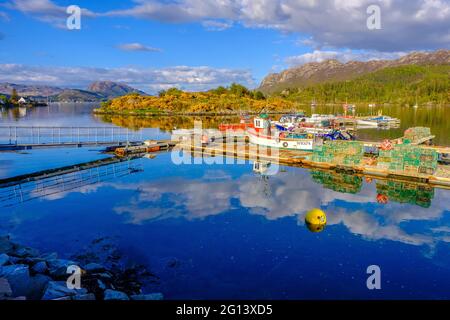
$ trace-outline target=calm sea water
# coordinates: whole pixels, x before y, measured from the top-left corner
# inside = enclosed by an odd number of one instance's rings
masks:
[[[280,168],[279,173],[268,178],[254,172],[252,164],[174,165],[170,153],[162,153],[153,159],[141,158],[120,165],[104,167],[100,171],[66,177],[64,185],[57,179],[46,185],[23,185],[21,190],[0,189],[0,233],[9,233],[18,241],[45,251],[55,251],[67,258],[99,237],[113,237],[123,251],[132,259],[149,267],[160,279],[159,284],[148,284],[148,291],[163,292],[167,299],[391,299],[450,299],[450,191],[360,179],[353,177],[286,167]],[[92,116],[88,105],[64,105],[37,109],[24,115],[2,113],[1,125],[59,125],[108,126],[115,124],[133,128],[152,127],[145,132],[151,137],[167,137],[167,129],[187,127],[193,122],[191,118],[161,119],[99,118]],[[98,149],[82,148],[78,149],[45,149],[16,153],[0,153],[0,177],[6,177],[58,166],[105,158]],[[397,131],[364,130],[360,135],[375,139],[401,135],[404,126],[435,124],[432,131],[439,131],[439,144],[450,144],[448,111],[430,110],[448,119],[428,117],[428,110],[395,109],[389,114],[407,119]],[[303,221],[306,211],[317,207],[325,211],[328,219],[327,227],[320,233],[310,232]],[[368,290],[366,268],[377,264],[381,269],[381,290]],[[377,203],[379,193],[390,195],[388,204]],[[213,126],[224,119],[205,119]]]

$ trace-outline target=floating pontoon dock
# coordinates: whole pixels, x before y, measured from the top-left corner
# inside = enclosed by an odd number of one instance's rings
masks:
[[[278,150],[263,148],[243,142],[232,143],[232,145],[221,142],[217,142],[206,145],[198,145],[185,141],[177,144],[177,148],[189,152],[195,157],[200,157],[204,156],[213,157],[218,156],[229,157],[249,161],[265,161],[277,164],[313,169],[315,168],[338,172],[344,172],[376,179],[384,179],[425,183],[434,187],[450,189],[450,166],[444,165],[439,165],[434,175],[394,171],[379,168],[369,165],[372,157],[363,157],[363,163],[359,165],[344,165],[311,161],[311,152],[292,150]],[[442,152],[450,153],[450,148],[446,147],[426,147],[429,148],[436,148]]]

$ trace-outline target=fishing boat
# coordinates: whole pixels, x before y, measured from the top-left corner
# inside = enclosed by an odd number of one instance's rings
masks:
[[[253,127],[253,123],[251,119],[248,115],[242,115],[239,123],[235,123],[229,124],[223,123],[219,125],[219,130],[222,132],[226,132],[243,131],[247,130],[249,128]]]
[[[290,125],[302,122],[307,118],[305,114],[303,112],[299,112],[301,113],[289,114],[283,115],[278,122],[278,123],[286,125]]]
[[[356,106],[354,104],[350,104],[346,103],[343,106],[343,108],[345,113],[350,112],[354,113],[356,110]]]
[[[298,114],[290,114],[282,116],[278,122],[272,122],[276,129],[280,131],[288,131],[290,132],[299,131],[303,133],[320,134],[326,134],[332,132],[335,127],[335,121],[336,117],[332,115],[319,115],[315,114],[310,118],[306,117],[304,113]]]
[[[275,148],[297,150],[313,150],[314,142],[314,135],[310,133],[297,133],[275,130],[272,132],[269,120],[261,118],[254,118],[254,127],[247,130],[250,143]]]
[[[357,119],[356,121],[358,126],[376,127],[380,126],[378,125],[380,124],[376,121],[363,119]]]
[[[284,149],[301,150],[313,150],[314,142],[313,134],[301,134],[303,135],[287,133],[280,132],[276,135],[272,135],[268,136],[256,131],[255,129],[250,129],[246,132],[248,133],[250,143],[258,145],[262,145],[274,148]]]
[[[308,118],[305,119],[305,122],[308,123],[320,123],[323,121],[331,121],[336,119],[336,116],[331,114],[327,115],[319,114],[312,114],[312,116]]]
[[[377,122],[379,124],[399,124],[400,122],[400,120],[399,119],[388,116],[381,115],[375,117],[367,118],[367,120]]]
[[[400,124],[400,120],[399,119],[384,115],[382,115],[381,111],[375,116],[370,116],[358,118],[356,121],[358,125],[365,126],[379,127],[386,126],[395,126]]]

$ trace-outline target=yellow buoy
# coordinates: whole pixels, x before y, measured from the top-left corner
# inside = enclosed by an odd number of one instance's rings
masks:
[[[327,222],[326,215],[322,210],[316,208],[311,210],[306,214],[305,219],[306,225],[308,229],[312,232],[319,232],[323,231]]]
[[[311,231],[313,233],[317,233],[321,232],[325,229],[325,225],[314,225],[307,223],[306,222],[306,226],[310,232]]]

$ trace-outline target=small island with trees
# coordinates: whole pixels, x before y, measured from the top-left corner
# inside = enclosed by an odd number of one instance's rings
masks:
[[[158,96],[146,96],[135,93],[130,94],[102,103],[100,108],[94,110],[95,113],[102,114],[143,115],[223,115],[244,113],[257,113],[264,109],[267,112],[281,112],[295,108],[295,103],[279,97],[266,97],[262,92],[255,90],[250,90],[244,86],[234,83],[228,87],[221,86],[217,88],[204,92],[187,92],[174,88],[158,92]]]

